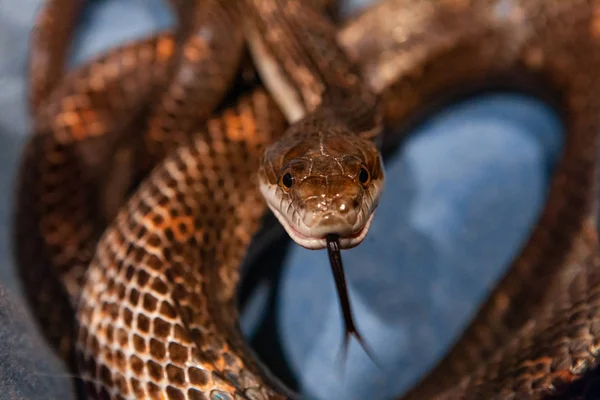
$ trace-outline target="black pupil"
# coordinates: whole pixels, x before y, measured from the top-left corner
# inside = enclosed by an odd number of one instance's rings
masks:
[[[359,173],[359,178],[360,182],[364,184],[368,182],[369,178],[369,174],[368,172],[365,168],[361,168],[360,172]]]
[[[291,187],[293,183],[293,179],[291,173],[287,173],[283,175],[282,180],[283,185],[287,188],[289,188]]]

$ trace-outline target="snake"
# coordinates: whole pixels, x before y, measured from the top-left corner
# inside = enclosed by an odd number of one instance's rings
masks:
[[[600,0],[383,0],[338,25],[330,11],[331,2],[271,0],[172,2],[178,27],[129,42],[70,70],[64,66],[83,0],[48,0],[38,16],[31,36],[29,105],[33,132],[25,148],[19,175],[14,227],[17,268],[31,308],[49,342],[80,377],[90,398],[231,399],[276,399],[297,398],[255,356],[240,333],[236,294],[242,260],[268,209],[297,244],[311,249],[323,248],[332,234],[342,249],[358,245],[367,233],[384,186],[383,153],[401,143],[406,128],[440,105],[483,90],[515,89],[537,96],[556,108],[565,125],[564,148],[552,172],[545,206],[533,230],[504,275],[450,351],[402,399],[487,399],[584,398],[592,395],[600,354],[600,279],[597,228],[598,137],[600,125]]]

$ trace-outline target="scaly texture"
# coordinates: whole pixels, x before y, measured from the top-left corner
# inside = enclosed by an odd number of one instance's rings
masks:
[[[585,386],[594,378],[585,375],[598,364],[600,281],[596,224],[597,138],[600,126],[600,2],[596,0],[385,0],[340,28],[337,36],[349,58],[359,63],[364,83],[382,98],[385,125],[394,129],[442,101],[485,87],[511,87],[535,93],[554,103],[564,118],[566,131],[563,155],[554,169],[545,208],[533,232],[507,274],[446,358],[405,397],[409,399],[449,398],[482,399],[540,398]],[[120,212],[101,240],[87,276],[78,315],[81,326],[78,337],[83,354],[83,366],[91,391],[116,397],[227,398],[281,398],[289,396],[252,358],[239,333],[234,302],[239,265],[265,208],[255,185],[260,152],[283,132],[287,123],[275,104],[260,90],[239,99],[236,104],[176,144],[177,150],[167,155]],[[85,269],[87,263],[79,261],[77,269],[61,263],[82,243],[95,243],[95,236],[80,227],[96,226],[84,211],[96,185],[82,173],[91,169],[77,157],[95,131],[81,106],[71,113],[38,118],[38,133],[32,138],[24,164],[17,219],[19,264],[40,319],[50,315],[42,311],[63,304],[31,276],[53,277],[63,273],[68,291],[76,294],[81,275],[69,271]],[[104,100],[114,99],[115,91],[81,72],[104,64],[95,61],[75,73]],[[150,63],[136,72],[163,67],[155,77],[120,96],[142,96],[148,85],[166,85],[159,77],[170,75],[162,62]],[[56,87],[51,104],[74,104]],[[124,107],[116,107],[108,122],[122,126],[122,119]],[[144,60],[159,59],[161,47],[149,46]],[[75,87],[71,93],[88,103],[94,96]],[[383,140],[387,145],[399,141],[402,135],[390,132]],[[143,79],[143,74],[122,75],[123,83]],[[66,348],[71,339],[53,330]],[[34,90],[33,99],[41,97],[51,89]],[[61,121],[71,121],[67,131],[57,124]],[[57,43],[57,58],[66,43]],[[57,41],[66,35],[55,29]],[[56,211],[60,206],[69,212],[62,215]],[[83,257],[76,260],[89,260],[91,249]],[[282,95],[271,87],[273,98]]]
[[[226,111],[222,117],[208,122],[205,134],[197,134],[190,144],[182,146],[156,169],[119,214],[114,224],[106,231],[90,267],[86,284],[82,293],[78,314],[81,328],[78,340],[84,354],[84,379],[97,383],[90,392],[146,398],[165,393],[172,398],[203,398],[201,393],[207,394],[219,391],[232,394],[239,390],[247,394],[260,390],[271,399],[274,394],[257,374],[254,362],[241,352],[242,338],[235,325],[237,319],[235,296],[240,264],[265,208],[257,187],[256,174],[261,149],[285,128],[285,121],[265,94],[258,92],[241,99],[238,105]],[[240,174],[250,165],[256,166],[254,173]]]

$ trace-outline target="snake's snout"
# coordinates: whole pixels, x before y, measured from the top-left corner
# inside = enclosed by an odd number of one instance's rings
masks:
[[[327,191],[332,185],[315,186],[323,190],[323,192],[316,196],[312,196],[304,200],[299,202],[299,211],[302,219],[302,223],[309,229],[311,236],[324,237],[328,234],[335,234],[341,237],[347,237],[356,234],[364,225],[364,221],[360,221],[362,195],[361,191],[354,188],[355,185],[349,185],[344,189],[345,193],[341,194],[340,191]]]
[[[318,198],[311,198],[297,204],[297,220],[290,223],[293,230],[290,235],[299,244],[310,249],[320,249],[326,247],[326,237],[331,234],[340,237],[340,248],[351,248],[362,242],[368,230],[371,221],[372,213],[366,212],[361,194],[357,196],[343,196],[337,195],[332,198],[325,196]]]

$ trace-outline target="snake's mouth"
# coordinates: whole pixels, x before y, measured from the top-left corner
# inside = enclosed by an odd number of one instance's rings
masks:
[[[341,249],[350,249],[360,244],[366,236],[369,230],[374,214],[372,213],[361,228],[357,231],[349,235],[341,235],[333,227],[331,231],[324,234],[312,235],[300,232],[300,230],[293,226],[285,216],[275,207],[269,206],[269,207],[282,225],[290,237],[299,245],[310,250],[318,250],[327,248],[327,235],[333,234],[339,236],[339,244]],[[305,230],[310,231],[310,227]]]

